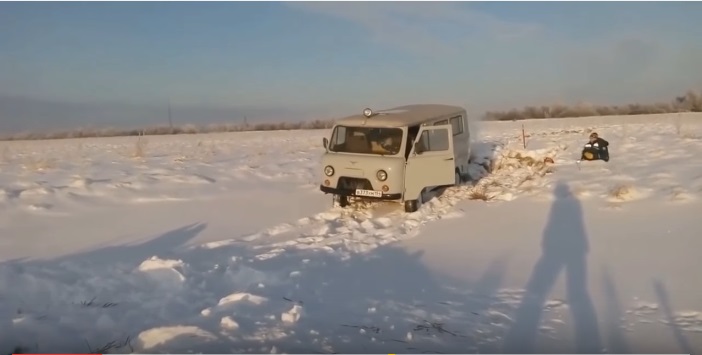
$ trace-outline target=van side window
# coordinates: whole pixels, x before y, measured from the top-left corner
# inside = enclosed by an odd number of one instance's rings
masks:
[[[451,121],[453,135],[455,136],[463,133],[464,129],[463,121],[463,117],[461,116],[455,116],[457,117],[453,117],[449,120]]]
[[[423,131],[420,139],[418,142],[418,144],[422,145],[425,151],[445,151],[449,149],[449,138],[447,129],[436,129],[438,130]]]
[[[434,123],[435,127],[437,125],[444,125],[448,124],[448,120],[440,120],[442,121],[438,121]]]

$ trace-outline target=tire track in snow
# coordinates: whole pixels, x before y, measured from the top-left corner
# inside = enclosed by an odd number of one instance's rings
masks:
[[[290,248],[323,250],[347,259],[352,254],[368,252],[378,247],[417,236],[424,225],[441,219],[460,218],[464,216],[464,212],[456,206],[459,202],[470,199],[476,199],[476,193],[489,195],[489,199],[497,201],[510,201],[522,194],[527,194],[538,188],[545,188],[544,176],[551,172],[551,166],[542,162],[545,156],[554,157],[559,153],[560,148],[534,151],[507,150],[495,144],[490,152],[473,163],[470,168],[472,179],[470,183],[459,186],[449,187],[438,193],[428,193],[426,202],[414,213],[405,213],[401,205],[393,202],[367,203],[362,202],[353,204],[346,208],[336,207],[324,212],[289,223],[280,224],[242,238],[208,243],[199,247],[211,249],[242,242],[259,243],[252,248],[262,251],[253,258],[260,260],[275,258]],[[494,167],[493,173],[488,173],[489,167]]]

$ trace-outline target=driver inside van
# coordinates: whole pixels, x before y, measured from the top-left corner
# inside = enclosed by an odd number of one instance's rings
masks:
[[[374,153],[385,154],[395,154],[399,149],[401,142],[398,138],[390,134],[381,135],[382,130],[381,132],[377,132],[378,134],[374,134],[371,140],[371,148]]]
[[[382,141],[380,144],[383,148],[389,151],[393,151],[394,150],[393,148],[395,145],[394,139],[392,136],[388,136],[383,140]]]

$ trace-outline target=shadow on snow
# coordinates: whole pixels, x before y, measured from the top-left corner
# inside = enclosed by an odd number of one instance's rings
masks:
[[[141,244],[107,247],[50,260],[6,262],[0,265],[0,316],[1,351],[9,351],[18,346],[34,351],[87,353],[114,341],[104,352],[118,353],[142,350],[152,352],[269,352],[273,349],[282,352],[460,352],[471,351],[496,352],[495,342],[477,340],[476,330],[490,327],[487,311],[496,300],[495,295],[501,284],[507,259],[496,258],[481,278],[471,285],[461,285],[450,280],[439,279],[422,264],[422,252],[411,254],[400,248],[387,246],[343,260],[337,255],[321,251],[290,249],[278,257],[262,261],[252,258],[262,252],[245,245],[230,245],[214,249],[194,248],[184,249],[184,245],[206,228],[203,223],[175,229]],[[182,333],[164,337],[162,342],[146,344],[137,339],[138,333],[152,328],[181,326]],[[155,255],[162,259],[182,260],[183,266],[173,264],[157,272],[138,271],[139,264]],[[266,298],[262,305],[245,301],[217,306],[219,300],[233,293],[245,293]],[[296,323],[286,323],[281,316],[297,304],[301,306],[301,317]],[[223,317],[229,317],[237,323],[237,329],[222,328]]]

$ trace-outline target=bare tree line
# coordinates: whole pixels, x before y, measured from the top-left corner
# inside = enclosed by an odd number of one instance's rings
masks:
[[[622,115],[658,114],[684,112],[702,112],[702,96],[700,93],[690,90],[685,95],[677,97],[669,102],[646,104],[613,105],[609,106],[586,104],[582,104],[570,106],[564,105],[532,106],[528,106],[521,109],[513,109],[506,111],[487,111],[484,117],[485,120],[495,121],[554,118],[578,117]]]
[[[256,131],[326,129],[333,127],[334,120],[316,120],[303,122],[258,123],[254,124],[245,123],[225,123],[202,125],[187,124],[175,127],[170,121],[167,125],[130,129],[104,128],[81,128],[70,130],[44,133],[38,132],[29,132],[6,135],[0,134],[0,140],[28,140],[126,136],[210,133]],[[521,109],[513,109],[506,111],[489,111],[485,113],[483,120],[496,121],[534,119],[597,116],[653,114],[684,112],[702,112],[702,95],[694,91],[688,91],[685,95],[677,97],[667,103],[615,105],[607,106],[602,105],[580,104],[571,106],[561,105],[528,106]]]
[[[293,130],[322,129],[331,128],[334,122],[333,120],[326,121],[320,120],[301,122],[262,123],[252,124],[222,123],[203,125],[186,124],[181,126],[173,125],[175,126],[168,125],[129,129],[105,128],[80,128],[68,131],[61,131],[44,133],[38,132],[30,132],[20,133],[4,136],[0,136],[0,140],[29,140],[104,137],[132,136],[149,135],[166,135],[233,132],[254,131]]]

